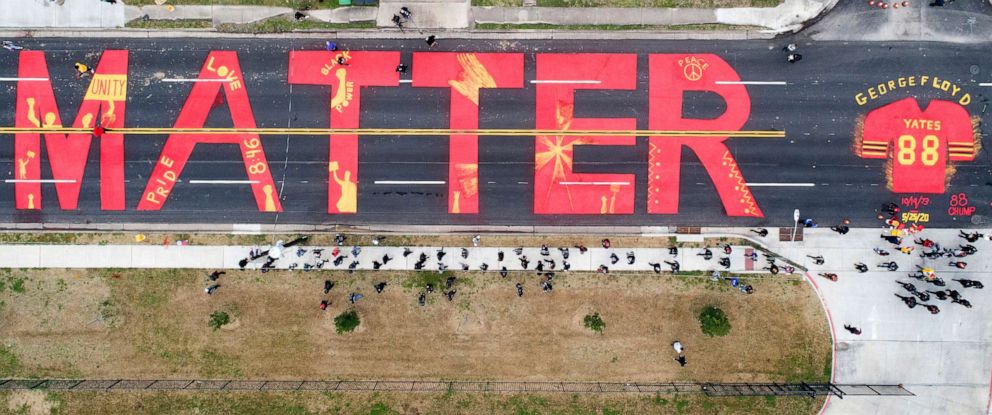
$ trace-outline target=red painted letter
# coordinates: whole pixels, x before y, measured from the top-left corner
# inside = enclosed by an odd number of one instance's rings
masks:
[[[471,130],[479,128],[479,89],[484,88],[523,88],[523,55],[504,53],[413,53],[413,87],[450,87],[449,129]],[[479,212],[478,177],[478,135],[451,134],[449,145],[448,213],[474,214]]]
[[[577,145],[634,145],[636,140],[634,136],[597,136],[589,137],[567,136],[538,136],[536,140],[534,212],[540,214],[633,214],[634,174],[593,174],[573,172],[573,147]],[[575,118],[573,114],[574,106],[574,90],[579,89],[636,89],[636,54],[537,54],[537,67],[536,129],[571,130],[578,129],[635,130],[636,119]]]
[[[291,51],[290,56],[288,82],[294,84],[331,85],[330,109],[330,127],[350,129],[359,128],[361,87],[370,86],[398,86],[399,74],[395,71],[400,57],[399,52],[363,52]],[[358,147],[358,135],[331,135],[329,144],[328,183],[328,213],[357,213]],[[346,66],[338,65],[338,58],[346,59]]]
[[[740,81],[737,72],[719,56],[710,54],[690,55],[656,54],[649,56],[650,77],[649,128],[655,130],[712,130],[735,131],[740,129],[748,119],[750,110],[750,98],[744,86],[737,84],[716,84],[716,81]],[[709,175],[729,216],[746,216],[763,217],[740,171],[736,161],[725,144],[726,136],[706,137],[686,137],[654,136],[649,138],[648,212],[658,214],[674,214],[678,212],[680,166],[682,145],[688,146],[697,156]],[[682,113],[684,91],[708,91],[720,95],[726,102],[726,112],[716,119],[698,119],[684,118]]]
[[[138,210],[159,210],[166,200],[196,144],[201,143],[239,144],[243,160],[259,211],[270,212],[282,211],[279,199],[258,134],[170,134],[152,173],[138,206]],[[211,51],[207,58],[197,79],[225,80],[221,82],[196,82],[193,87],[175,123],[175,128],[203,128],[212,104],[222,89],[230,110],[234,128],[257,128],[245,87],[244,78],[236,52],[230,51]]]
[[[91,129],[98,125],[108,129],[124,127],[127,87],[128,50],[107,50],[101,57],[72,127]],[[20,56],[16,104],[15,126],[19,128],[59,128],[63,126],[51,84],[44,53],[40,51],[21,51]],[[56,133],[45,133],[45,143],[61,209],[73,210],[77,208],[82,181],[91,141],[91,133],[68,134]],[[15,137],[15,179],[28,181],[15,184],[16,209],[41,209],[40,166],[41,162],[40,133],[17,133]],[[123,139],[121,134],[110,132],[100,138],[101,208],[105,210],[125,210]],[[22,80],[32,77],[39,80]]]

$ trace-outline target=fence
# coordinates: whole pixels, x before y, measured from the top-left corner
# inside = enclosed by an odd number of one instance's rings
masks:
[[[685,383],[595,382],[509,382],[487,381],[375,381],[371,380],[315,381],[237,380],[150,380],[126,379],[0,379],[0,390],[106,391],[167,390],[198,391],[339,391],[378,392],[450,392],[509,393],[513,392],[576,393],[701,393],[711,396],[819,396],[832,395],[842,398],[846,396],[914,396],[901,385],[774,383]]]

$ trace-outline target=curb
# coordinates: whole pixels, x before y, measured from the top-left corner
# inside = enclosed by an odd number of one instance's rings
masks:
[[[423,37],[420,32],[385,29],[352,29],[341,31],[297,31],[281,33],[235,33],[219,32],[213,29],[165,30],[155,29],[83,29],[61,30],[52,28],[32,30],[0,30],[0,37],[11,38],[191,38],[266,39],[419,39]],[[776,38],[777,34],[771,32],[751,30],[741,31],[664,31],[658,32],[633,30],[624,31],[548,30],[485,31],[475,30],[439,30],[429,32],[443,39],[530,40],[763,40]]]

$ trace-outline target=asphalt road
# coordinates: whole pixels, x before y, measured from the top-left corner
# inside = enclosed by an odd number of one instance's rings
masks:
[[[524,81],[535,79],[534,53],[635,53],[639,56],[636,91],[581,91],[576,94],[576,117],[636,117],[638,129],[648,129],[648,53],[715,53],[727,61],[745,81],[786,81],[788,85],[747,85],[752,107],[745,130],[785,130],[785,139],[733,138],[726,141],[747,183],[786,184],[780,187],[757,186],[750,188],[765,217],[727,217],[708,176],[691,151],[683,148],[679,213],[675,215],[647,215],[647,138],[639,137],[635,146],[580,146],[575,152],[574,171],[636,174],[633,215],[534,215],[534,137],[480,137],[479,165],[480,213],[476,215],[448,215],[445,185],[374,185],[377,180],[447,180],[448,137],[363,136],[359,146],[358,214],[327,215],[327,137],[266,136],[262,139],[284,212],[259,213],[248,185],[189,184],[190,179],[247,179],[237,145],[198,145],[162,211],[148,212],[135,210],[166,136],[128,136],[125,141],[127,211],[100,211],[99,150],[91,147],[78,211],[60,210],[53,185],[43,184],[44,207],[40,212],[14,209],[14,184],[0,182],[0,222],[101,223],[134,222],[198,223],[281,223],[528,225],[790,225],[794,208],[828,226],[847,216],[854,225],[875,226],[875,210],[883,203],[921,194],[896,194],[886,189],[885,159],[861,159],[853,152],[856,119],[873,109],[906,97],[916,97],[924,108],[930,99],[957,100],[950,93],[928,87],[904,87],[859,106],[854,96],[872,86],[902,77],[926,75],[948,80],[973,97],[965,109],[986,124],[992,119],[986,111],[992,87],[978,85],[992,80],[992,56],[981,46],[916,43],[819,42],[799,45],[805,59],[795,64],[787,63],[781,48],[790,40],[717,42],[671,41],[477,41],[442,39],[435,51],[524,52]],[[74,78],[72,62],[95,62],[103,49],[129,49],[130,61],[126,127],[171,127],[192,86],[187,83],[162,83],[160,77],[195,78],[210,50],[237,50],[246,76],[245,84],[258,127],[328,128],[328,87],[287,84],[288,51],[323,49],[322,41],[263,39],[241,40],[208,39],[111,40],[97,39],[25,39],[24,47],[45,51],[64,124],[74,119],[87,83]],[[362,91],[361,128],[448,128],[448,88],[415,88],[403,83],[398,87],[371,87]],[[947,215],[951,194],[965,193],[976,215],[989,215],[992,186],[992,158],[982,150],[973,162],[954,162],[956,169],[944,194],[932,194],[920,211],[929,214],[927,226],[970,227],[970,217]],[[535,88],[527,82],[522,90],[484,90],[480,100],[480,128],[534,129]],[[341,45],[352,50],[401,50],[403,62],[410,63],[412,53],[429,49],[422,41],[343,41]],[[691,94],[682,109],[687,117],[715,117],[727,105],[715,95]],[[0,82],[1,126],[13,126],[16,82]],[[15,177],[13,135],[0,135],[0,164],[4,180]],[[18,60],[16,53],[1,53],[0,77],[17,77]],[[206,127],[231,127],[230,115],[224,107],[212,111]],[[53,177],[45,161],[41,178]]]

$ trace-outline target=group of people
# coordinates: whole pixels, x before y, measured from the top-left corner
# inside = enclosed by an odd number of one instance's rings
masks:
[[[948,258],[948,266],[963,270],[967,269],[968,263],[961,259],[977,254],[978,250],[974,244],[985,236],[978,232],[959,231],[958,236],[965,241],[953,248],[943,247],[932,239],[916,236],[923,231],[923,226],[915,223],[907,224],[900,220],[900,207],[892,202],[883,204],[878,212],[878,219],[884,222],[886,229],[880,238],[893,245],[891,248],[881,247],[874,247],[872,252],[881,257],[903,254],[913,258],[913,252],[919,249],[919,255],[926,263],[915,265],[916,270],[907,276],[926,285],[923,289],[917,287],[912,282],[894,281],[902,288],[893,294],[911,309],[921,306],[933,315],[941,312],[939,305],[926,303],[933,298],[971,308],[971,303],[956,290],[946,288],[947,282],[938,276],[934,265],[926,262]],[[951,279],[963,288],[982,289],[983,285],[980,281],[962,278]],[[899,263],[893,259],[877,262],[876,267],[892,272],[900,270]],[[869,272],[869,266],[862,262],[858,262],[853,265],[858,274]],[[842,235],[849,231],[846,221],[841,225],[830,228]],[[843,327],[852,334],[860,335],[862,330],[852,325],[847,324]],[[819,273],[820,276],[834,281],[838,280],[837,273]],[[808,256],[821,266],[824,262],[823,256]],[[904,238],[913,237],[911,245],[904,245]]]

